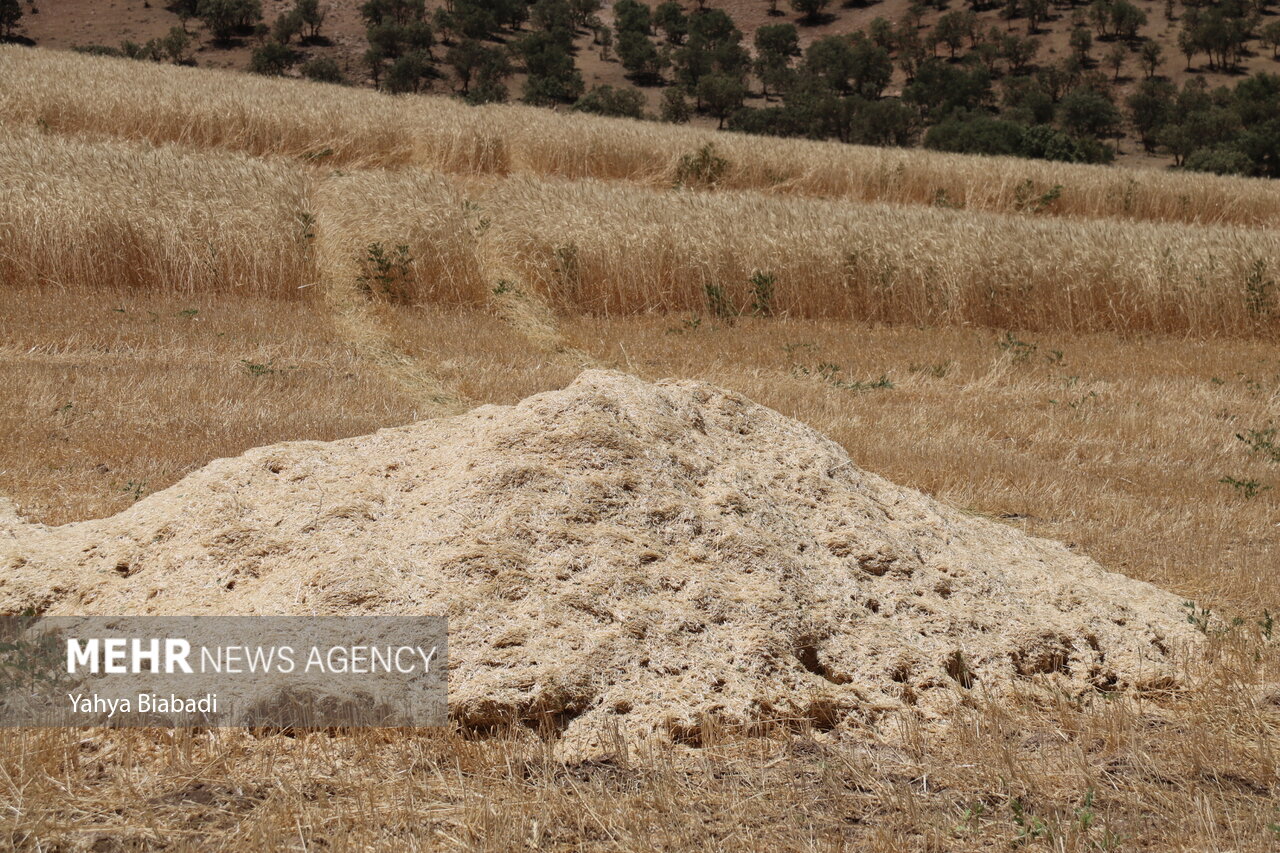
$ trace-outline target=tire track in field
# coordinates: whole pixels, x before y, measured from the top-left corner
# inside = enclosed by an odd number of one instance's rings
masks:
[[[424,360],[404,351],[397,346],[390,331],[380,319],[366,289],[361,287],[358,261],[353,248],[342,244],[323,204],[314,204],[313,232],[318,284],[321,296],[331,315],[338,334],[398,389],[417,404],[418,417],[429,418],[457,414],[475,404],[438,376]]]
[[[513,253],[503,248],[500,232],[490,226],[479,227],[473,222],[472,231],[476,236],[475,249],[478,269],[489,288],[491,306],[503,321],[522,336],[538,351],[558,361],[585,369],[605,366],[588,352],[573,346],[561,330],[554,311],[540,295],[526,284],[523,277],[509,260]]]

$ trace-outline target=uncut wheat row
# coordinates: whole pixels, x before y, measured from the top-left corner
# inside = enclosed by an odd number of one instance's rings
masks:
[[[1078,220],[763,196],[752,192],[655,191],[607,182],[511,178],[476,194],[471,213],[486,225],[480,239],[489,244],[488,254],[507,257],[530,286],[562,312],[585,311],[606,315],[658,311],[688,311],[724,320],[745,313],[862,319],[887,323],[980,325],[1004,328],[1184,332],[1199,334],[1268,334],[1280,327],[1273,282],[1280,265],[1280,233],[1268,230]]]
[[[1045,215],[1270,227],[1280,224],[1280,196],[1268,181],[1177,172],[1140,172],[1104,167],[740,135],[689,127],[562,113],[512,104],[472,108],[443,96],[391,96],[358,89],[0,45],[0,120],[38,125],[59,132],[106,135],[296,157],[321,166],[425,167],[460,173],[525,174],[621,180],[665,187],[680,183],[707,189],[755,189],[771,193]]]
[[[38,285],[72,289],[136,288],[181,293],[205,293],[231,290],[277,296],[294,294],[312,278],[310,216],[306,172],[287,160],[266,160],[230,153],[216,155],[120,142],[93,142],[35,132],[0,128],[0,281],[9,286]]]
[[[309,292],[303,286],[321,279],[372,298],[432,304],[483,303],[494,290],[534,292],[559,312],[616,315],[652,312],[688,312],[723,321],[745,314],[861,319],[894,324],[977,325],[1004,328],[1181,332],[1197,334],[1269,335],[1280,325],[1274,281],[1280,265],[1280,232],[1260,229],[1081,220],[776,196],[748,191],[657,190],[614,181],[533,178],[460,178],[414,170],[323,174],[280,160],[15,131],[0,134],[0,273],[8,284],[144,288],[185,293],[237,290],[280,296]]]

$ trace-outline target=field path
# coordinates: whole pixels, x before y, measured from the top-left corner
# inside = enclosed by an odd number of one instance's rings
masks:
[[[591,354],[572,345],[559,327],[554,311],[539,294],[524,282],[524,278],[509,261],[513,253],[504,246],[500,229],[490,226],[480,227],[473,222],[472,231],[476,236],[475,252],[480,273],[490,289],[490,304],[500,317],[540,352],[565,363],[570,363],[583,368],[597,368],[605,366]]]
[[[457,414],[470,408],[475,404],[440,378],[424,360],[398,348],[390,332],[377,316],[376,308],[359,284],[359,272],[355,259],[343,250],[328,223],[324,204],[316,204],[314,220],[314,240],[318,285],[323,300],[330,310],[338,333],[363,358],[369,361],[389,380],[418,405],[419,417],[436,417]]]

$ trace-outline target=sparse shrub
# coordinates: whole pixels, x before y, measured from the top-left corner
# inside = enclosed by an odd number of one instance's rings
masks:
[[[933,378],[943,378],[949,373],[952,366],[952,362],[948,361],[947,362],[932,364],[924,364],[914,363],[910,364],[908,368],[910,372],[929,376]]]
[[[1236,433],[1235,437],[1249,448],[1251,453],[1255,455],[1261,455],[1267,458],[1272,462],[1280,464],[1280,444],[1277,444],[1277,428],[1269,427],[1261,429],[1249,429],[1242,433]]]
[[[1246,307],[1250,314],[1259,317],[1269,317],[1273,312],[1275,305],[1274,291],[1276,286],[1275,280],[1266,276],[1266,262],[1261,259],[1255,260],[1245,281],[1245,297]]]
[[[707,298],[708,308],[711,315],[718,319],[731,323],[735,321],[739,312],[722,285],[708,283],[703,287]]]
[[[692,118],[693,112],[692,106],[681,89],[675,86],[671,86],[663,90],[659,116],[663,121],[681,124],[686,123]]]
[[[95,44],[89,44],[87,45],[76,45],[71,48],[74,52],[92,56],[116,57],[120,57],[124,55],[121,50],[107,45]]]
[[[757,270],[750,278],[750,283],[752,299],[752,314],[762,317],[774,315],[773,302],[775,290],[776,278],[773,274]]]
[[[300,70],[304,77],[315,82],[345,85],[347,82],[346,78],[337,62],[329,57],[318,57],[308,61],[301,66]]]
[[[1035,184],[1031,179],[1027,179],[1015,188],[1015,205],[1018,210],[1024,212],[1039,213],[1047,209],[1060,198],[1063,188],[1062,184],[1056,184],[1044,192],[1039,192]]]
[[[1245,480],[1241,480],[1230,476],[1226,476],[1218,481],[1233,488],[1237,493],[1246,499],[1252,499],[1262,492],[1270,489],[1271,487],[1253,479]]]
[[[718,183],[728,169],[729,164],[728,160],[716,154],[714,143],[707,142],[696,153],[682,155],[677,164],[675,182],[677,186],[713,187]]]
[[[241,364],[246,373],[255,378],[270,375],[275,373],[276,369],[273,365],[273,360],[269,360],[264,363],[256,362],[246,359],[241,359]]]
[[[578,99],[573,108],[576,111],[608,116],[632,118],[643,118],[644,95],[636,89],[602,85],[594,88]]]
[[[146,481],[137,481],[129,480],[120,490],[129,495],[135,503],[140,500],[146,487]]]
[[[400,302],[407,301],[411,295],[413,257],[409,254],[409,245],[399,244],[389,251],[381,242],[373,242],[368,245],[364,256],[360,259],[361,271],[357,279],[357,285],[366,296],[383,297]]]
[[[887,389],[892,389],[895,385],[887,376],[882,374],[879,378],[870,381],[846,380],[839,377],[843,370],[840,365],[828,362],[820,362],[814,370],[804,365],[793,365],[792,374],[800,376],[810,376],[815,375],[823,382],[836,388],[858,392],[870,390]]]
[[[300,60],[300,54],[285,44],[272,40],[255,50],[251,57],[249,69],[254,73],[272,76],[281,76]]]

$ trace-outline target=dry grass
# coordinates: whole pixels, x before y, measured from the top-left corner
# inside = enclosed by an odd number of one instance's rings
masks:
[[[1280,468],[1234,436],[1280,423],[1280,362],[1270,344],[1246,341],[1023,334],[1019,347],[988,331],[892,328],[837,322],[750,319],[730,328],[707,320],[694,332],[674,317],[604,319],[581,317],[562,321],[565,337],[603,364],[651,378],[678,376],[704,379],[735,389],[834,436],[862,466],[980,513],[1001,517],[1037,535],[1078,543],[1107,565],[1220,607],[1280,609],[1269,575],[1279,541]],[[4,289],[0,311],[6,322],[4,398],[5,458],[0,464],[0,494],[12,495],[36,520],[55,523],[118,511],[134,499],[120,490],[130,481],[146,483],[143,493],[163,488],[208,459],[287,438],[328,439],[416,419],[413,402],[355,347],[341,339],[323,305],[227,298]],[[377,307],[388,346],[427,365],[462,398],[503,404],[567,383],[578,371],[572,363],[549,362],[488,312]],[[1250,499],[1220,480],[1226,477],[1273,486]],[[849,383],[873,384],[885,376],[895,387],[850,390]]]
[[[318,282],[317,292],[412,303],[484,305],[495,289],[515,288],[559,311],[612,315],[681,310],[722,317],[765,307],[776,314],[932,325],[975,325],[999,328],[1183,332],[1206,335],[1271,336],[1279,326],[1280,230],[1060,219],[914,207],[774,197],[753,192],[657,190],[592,180],[448,178],[436,173],[371,170],[350,174],[301,169],[284,160],[14,131],[0,137],[0,234],[5,242],[0,271],[12,284],[131,287],[193,294],[235,289],[291,296]],[[766,307],[749,282],[757,272],[773,276]]]
[[[680,310],[724,315],[750,311],[757,300],[748,280],[758,271],[774,275],[772,310],[794,316],[854,318],[894,323],[1046,329],[1190,332],[1198,334],[1267,334],[1280,328],[1273,281],[1280,270],[1280,231],[1057,219],[896,206],[772,198],[749,192],[654,191],[595,181],[569,182],[511,178],[476,196],[479,216],[492,225],[483,238],[521,272],[523,279],[560,310],[612,314]]]
[[[1280,363],[1263,343],[1098,336],[1037,337],[1025,358],[980,330],[920,330],[797,320],[755,320],[688,331],[677,318],[578,318],[563,322],[566,338],[607,364],[648,376],[691,376],[724,383],[829,432],[867,468],[1033,532],[1075,542],[1104,563],[1249,620],[1201,663],[1207,678],[1193,694],[1157,700],[989,706],[978,697],[948,733],[889,727],[845,746],[820,743],[804,735],[717,742],[695,753],[632,754],[613,763],[559,766],[528,731],[480,741],[438,731],[325,733],[14,731],[0,733],[0,829],[14,847],[112,850],[164,845],[180,849],[375,849],[966,850],[1008,845],[1019,836],[1014,797],[1039,835],[1018,846],[1045,850],[1267,850],[1274,842],[1279,708],[1258,685],[1278,680],[1276,648],[1258,641],[1252,622],[1279,605],[1270,577],[1280,536],[1275,524],[1280,470],[1233,437],[1280,418]],[[141,494],[160,488],[211,458],[282,439],[328,439],[412,420],[414,403],[369,359],[338,339],[321,305],[224,295],[186,298],[163,294],[4,289],[0,309],[7,328],[0,393],[7,442],[0,450],[0,489],[42,521],[57,522],[120,510]],[[378,306],[374,308],[395,348],[430,365],[461,396],[502,403],[566,383],[577,370],[537,357],[498,319],[484,312]],[[1217,480],[1227,475],[1275,486],[1250,500]],[[883,377],[895,387],[857,391],[837,385]]]
[[[0,45],[0,75],[7,83],[0,97],[0,116],[9,122],[34,124],[54,132],[114,136],[160,143],[176,143],[196,148],[225,148],[257,155],[279,155],[326,163],[356,166],[385,166],[409,163],[415,146],[396,100],[322,84],[289,84],[270,79],[224,71],[188,69],[128,60],[118,60]]]
[[[51,524],[116,512],[214,458],[279,440],[340,438],[442,412],[468,401],[506,403],[567,383],[588,360],[643,375],[695,377],[731,387],[831,435],[865,468],[1032,533],[1072,542],[1105,564],[1244,621],[1192,662],[1199,684],[1183,695],[991,704],[974,694],[947,730],[887,726],[838,745],[794,731],[566,767],[528,729],[482,738],[444,731],[325,732],[0,730],[0,844],[31,850],[229,849],[708,850],[1271,850],[1280,842],[1280,654],[1259,625],[1280,608],[1273,576],[1280,545],[1280,465],[1236,436],[1280,426],[1280,365],[1271,338],[1276,320],[1248,297],[1280,268],[1276,231],[1178,226],[1176,221],[1276,224],[1280,198],[1269,184],[742,138],[511,108],[466,109],[454,104],[0,46],[0,118],[42,126],[0,134],[0,490],[33,519]],[[667,191],[680,157],[712,138],[729,162],[715,192]],[[746,279],[757,269],[776,274],[775,317],[716,318],[708,309],[708,283],[747,308]],[[1028,177],[1035,193],[1065,184],[1045,213],[1169,220],[1162,224],[1007,215]],[[313,165],[52,135],[49,130],[306,158]],[[772,197],[739,189],[931,204],[940,188],[966,211]],[[388,293],[368,266],[371,243],[409,257]],[[399,172],[331,173],[321,166],[403,166],[417,161],[480,178]],[[504,172],[620,179],[654,186],[530,177],[502,180]],[[964,326],[977,323],[1044,331],[1003,334]]]
[[[1280,201],[1269,181],[1180,172],[1134,171],[1106,167],[1001,157],[978,157],[912,149],[886,148],[716,132],[710,130],[580,115],[562,115],[522,106],[486,106],[476,124],[486,124],[504,144],[510,171],[568,178],[619,179],[666,187],[681,181],[681,161],[696,161],[707,145],[725,163],[710,187],[720,189],[750,189],[779,194],[1069,217],[1258,226],[1280,225]],[[707,180],[693,180],[691,185],[708,187]]]
[[[670,851],[696,850],[813,851],[861,850],[1248,851],[1273,850],[1275,803],[1267,794],[1276,768],[1266,740],[1274,735],[1274,715],[1234,692],[1230,680],[1164,708],[1121,701],[1051,707],[970,704],[947,738],[909,729],[886,730],[858,744],[833,748],[803,735],[715,742],[692,755],[634,752],[611,761],[565,766],[549,759],[545,746],[526,730],[478,740],[450,733],[377,731],[286,735],[237,731],[189,732],[14,731],[1,733],[3,790],[11,805],[0,825],[15,847],[112,850],[152,848],[219,849]],[[1255,671],[1246,645],[1226,647],[1218,662]]]
[[[1135,172],[1101,167],[743,136],[684,127],[558,113],[516,105],[472,109],[442,97],[395,97],[319,84],[258,78],[213,70],[177,68],[0,45],[0,76],[11,84],[0,95],[0,117],[67,133],[87,133],[297,157],[322,165],[396,167],[410,164],[456,172],[506,173],[603,178],[669,186],[681,176],[680,162],[711,142],[726,164],[714,183],[717,187],[866,201],[950,206],[997,212],[1036,212],[1062,216],[1257,226],[1280,225],[1280,198],[1268,181],[1181,173]]]
[[[234,291],[291,295],[312,278],[307,180],[303,170],[286,161],[267,161],[234,154],[194,152],[111,141],[97,143],[27,131],[0,131],[0,279],[10,286],[40,284],[72,289],[110,287],[199,294]]]

